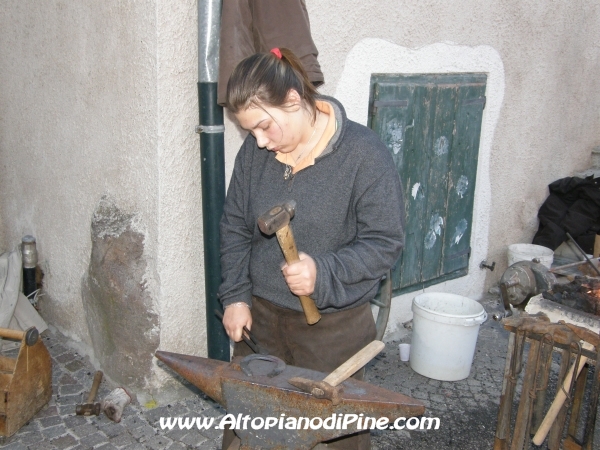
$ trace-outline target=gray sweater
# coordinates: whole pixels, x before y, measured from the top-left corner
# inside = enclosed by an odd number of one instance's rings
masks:
[[[275,159],[275,153],[257,147],[255,138],[249,133],[237,155],[220,225],[222,282],[218,295],[224,306],[237,302],[252,303],[252,295],[263,298],[281,307],[302,311],[299,299],[290,292],[280,269],[284,259],[276,237],[263,235],[257,225],[257,218],[274,206],[295,199],[297,206],[291,225],[298,250],[311,256],[316,263],[317,273],[315,291],[311,296],[322,313],[329,313],[358,306],[369,301],[376,295],[380,279],[398,258],[404,242],[404,203],[402,189],[396,167],[389,151],[373,131],[348,119],[341,104],[331,97],[320,97],[334,106],[338,127],[327,147],[314,164],[298,172],[289,180],[284,179],[284,165]]]

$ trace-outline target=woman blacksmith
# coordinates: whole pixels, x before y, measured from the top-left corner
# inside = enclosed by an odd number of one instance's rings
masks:
[[[370,306],[383,276],[397,260],[403,246],[404,204],[400,180],[389,150],[371,130],[348,119],[342,105],[334,98],[319,95],[309,81],[299,61],[291,51],[282,48],[253,55],[240,62],[228,80],[226,104],[242,128],[249,132],[237,155],[221,222],[221,255],[222,281],[218,294],[224,308],[223,324],[228,335],[235,343],[234,356],[244,356],[252,352],[242,340],[242,328],[247,327],[270,353],[288,364],[329,373],[375,338],[376,330]],[[291,200],[296,202],[295,215],[291,223],[301,260],[289,265],[285,263],[276,237],[262,234],[257,224],[258,217],[273,207]],[[368,431],[329,443],[326,448],[369,449],[370,443]],[[317,324],[308,325],[299,300],[300,295],[311,296],[323,317]],[[224,435],[223,448],[227,448],[234,437],[230,431]],[[354,376],[361,379],[363,371]]]

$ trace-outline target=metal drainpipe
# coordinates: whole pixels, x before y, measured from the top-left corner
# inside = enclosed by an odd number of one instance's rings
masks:
[[[217,104],[217,90],[221,4],[221,0],[198,0],[198,65],[199,125],[196,130],[200,135],[201,172],[203,215],[203,227],[207,338],[208,358],[230,361],[229,341],[221,322],[215,315],[215,309],[223,311],[217,296],[218,289],[221,282],[219,222],[222,214],[225,195],[224,131],[223,108]]]

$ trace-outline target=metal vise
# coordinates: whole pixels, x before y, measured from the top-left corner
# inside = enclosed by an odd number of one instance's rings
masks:
[[[513,315],[509,305],[517,306],[520,305],[528,300],[532,297],[552,288],[556,282],[556,278],[552,272],[545,266],[535,261],[521,261],[509,266],[502,276],[499,284],[501,296],[505,312],[502,316],[498,315],[494,315],[495,321]]]

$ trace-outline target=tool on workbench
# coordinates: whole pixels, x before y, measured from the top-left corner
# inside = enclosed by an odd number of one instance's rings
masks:
[[[287,263],[290,264],[299,261],[298,252],[290,224],[290,220],[294,217],[295,212],[296,202],[292,200],[272,208],[258,218],[258,225],[261,232],[267,235],[271,235],[275,233]],[[312,325],[316,323],[320,320],[321,316],[314,302],[310,297],[301,295],[299,298],[308,324]]]
[[[25,331],[0,328],[0,337],[8,339],[22,341],[16,359],[5,356],[0,356],[0,417],[0,436],[8,437],[14,434],[27,422],[46,404],[50,401],[52,394],[52,365],[51,358],[36,328],[32,327]]]
[[[327,399],[331,400],[335,406],[340,402],[342,390],[341,383],[350,377],[365,365],[385,347],[384,343],[376,340],[367,345],[321,381],[318,381],[297,377],[289,379],[288,383],[306,392],[311,393],[314,397]]]
[[[93,381],[91,389],[86,402],[87,403],[76,405],[76,414],[79,415],[89,416],[90,415],[99,415],[101,411],[101,402],[94,402],[103,376],[103,371],[96,371]]]
[[[242,338],[247,345],[251,348],[254,353],[258,354],[262,354],[266,355],[269,354],[268,350],[261,345],[256,339],[249,329],[245,325],[243,328]],[[222,322],[223,318],[223,313],[215,308],[214,313]]]
[[[227,413],[234,417],[275,418],[282,420],[303,418],[323,423],[324,419],[346,417],[361,414],[361,423],[366,417],[376,419],[385,417],[392,421],[398,418],[422,415],[426,409],[421,402],[399,393],[387,390],[362,381],[351,379],[344,381],[339,403],[335,405],[329,399],[320,399],[289,384],[288,380],[295,377],[318,381],[326,377],[323,373],[288,365],[276,357],[263,355],[251,355],[242,359],[236,358],[230,363],[216,360],[161,351],[157,351],[155,356],[169,367],[227,409]],[[356,420],[344,427],[294,427],[290,429],[274,426],[268,428],[254,429],[249,425],[245,427],[241,425],[234,430],[241,441],[241,449],[311,449],[320,442],[326,441],[363,430]],[[251,359],[250,364],[243,364],[246,359]],[[246,365],[246,370],[242,371],[241,365]]]
[[[585,259],[587,263],[591,266],[596,273],[596,274],[600,276],[600,270],[590,259],[586,253],[579,245],[571,235],[568,231],[566,234],[568,239],[573,243],[580,252]]]
[[[594,258],[586,262],[586,260],[585,259],[566,264],[559,266],[553,267],[548,271],[555,274],[563,275],[566,273],[562,270],[569,268],[580,266],[583,264],[590,264],[590,262],[593,267],[594,266],[598,263],[598,258]]]

